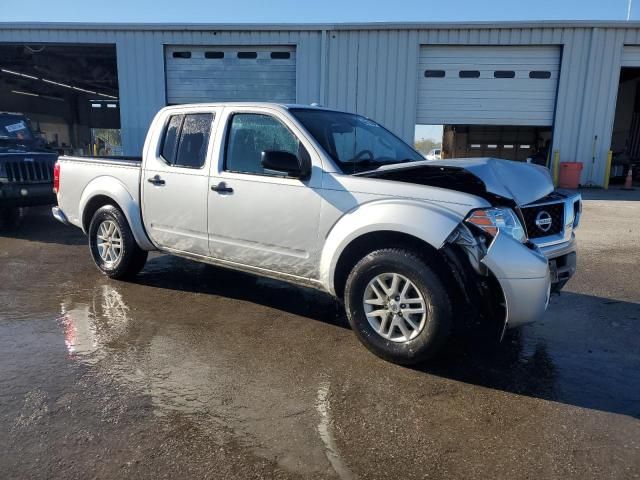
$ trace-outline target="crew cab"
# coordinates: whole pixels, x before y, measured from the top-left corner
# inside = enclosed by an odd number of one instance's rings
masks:
[[[373,120],[358,115],[310,106],[261,103],[175,105],[160,110],[149,128],[141,159],[61,157],[56,164],[55,187],[59,204],[52,211],[57,220],[77,226],[86,233],[92,258],[103,273],[115,279],[134,276],[144,267],[148,251],[155,250],[224,267],[317,288],[343,300],[350,324],[361,342],[374,353],[395,363],[412,364],[428,359],[442,347],[455,326],[463,325],[470,314],[498,324],[501,330],[536,320],[546,311],[552,289],[559,290],[575,271],[575,230],[580,220],[581,196],[555,191],[548,170],[535,165],[488,158],[430,161]]]
[[[24,115],[17,113],[0,112],[0,215],[7,216],[18,207],[38,205],[47,205],[54,204],[56,199],[53,189],[53,168],[58,155],[54,152],[43,148],[31,130],[28,119]]]

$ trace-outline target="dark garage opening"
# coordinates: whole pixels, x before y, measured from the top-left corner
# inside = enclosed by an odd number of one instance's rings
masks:
[[[117,155],[122,153],[120,134],[119,96],[116,60],[116,49],[113,45],[38,44],[1,44],[0,49],[0,111],[22,113],[30,119],[32,129],[46,145],[62,154],[72,154]]]
[[[620,181],[626,176],[630,165],[636,173],[640,165],[640,68],[631,68],[623,67],[621,71],[619,83],[614,123],[612,134],[611,149],[613,155],[611,173],[611,179]]]
[[[479,157],[492,157],[520,161],[529,161],[546,166],[549,160],[552,135],[552,127],[548,126],[479,125],[433,125],[425,126],[417,125],[416,130],[416,146],[424,153],[428,153],[428,148],[441,148],[440,156],[444,159]]]

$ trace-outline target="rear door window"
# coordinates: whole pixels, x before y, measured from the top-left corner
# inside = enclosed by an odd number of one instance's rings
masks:
[[[209,137],[213,115],[208,113],[201,113],[199,114],[191,114],[185,115],[181,131],[177,154],[174,166],[190,168],[203,168],[205,161]]]
[[[166,162],[170,165],[178,167],[199,169],[203,167],[206,160],[206,156],[212,121],[213,121],[213,114],[209,113],[196,113],[198,114],[175,115],[170,118],[164,135],[161,155]]]

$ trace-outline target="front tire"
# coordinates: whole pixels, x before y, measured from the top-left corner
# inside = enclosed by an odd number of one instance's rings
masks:
[[[94,261],[99,270],[110,278],[119,279],[124,279],[133,277],[144,267],[148,253],[140,248],[137,244],[126,218],[119,209],[111,205],[106,205],[96,211],[90,223],[88,233],[90,250]]]
[[[423,362],[437,354],[445,343],[452,329],[452,309],[450,299],[440,278],[419,255],[405,249],[380,249],[369,254],[356,264],[348,277],[345,290],[345,305],[350,325],[360,340],[371,352],[384,359],[398,364],[411,365]]]

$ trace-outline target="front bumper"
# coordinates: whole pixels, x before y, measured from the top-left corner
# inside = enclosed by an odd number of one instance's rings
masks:
[[[482,262],[494,275],[500,286],[503,294],[506,314],[505,319],[505,328],[511,328],[535,321],[543,315],[548,305],[551,291],[551,279],[548,258],[535,246],[528,247],[517,241],[508,235],[498,234],[491,244]]]
[[[540,248],[541,251],[549,261],[551,281],[552,285],[552,292],[557,292],[561,290],[568,281],[576,272],[577,260],[576,250],[577,246],[577,242],[574,234],[572,233],[570,241],[559,244],[546,246]]]
[[[50,183],[0,183],[0,205],[4,207],[17,207],[43,205],[50,205],[56,203],[56,196],[53,190],[53,185]]]

